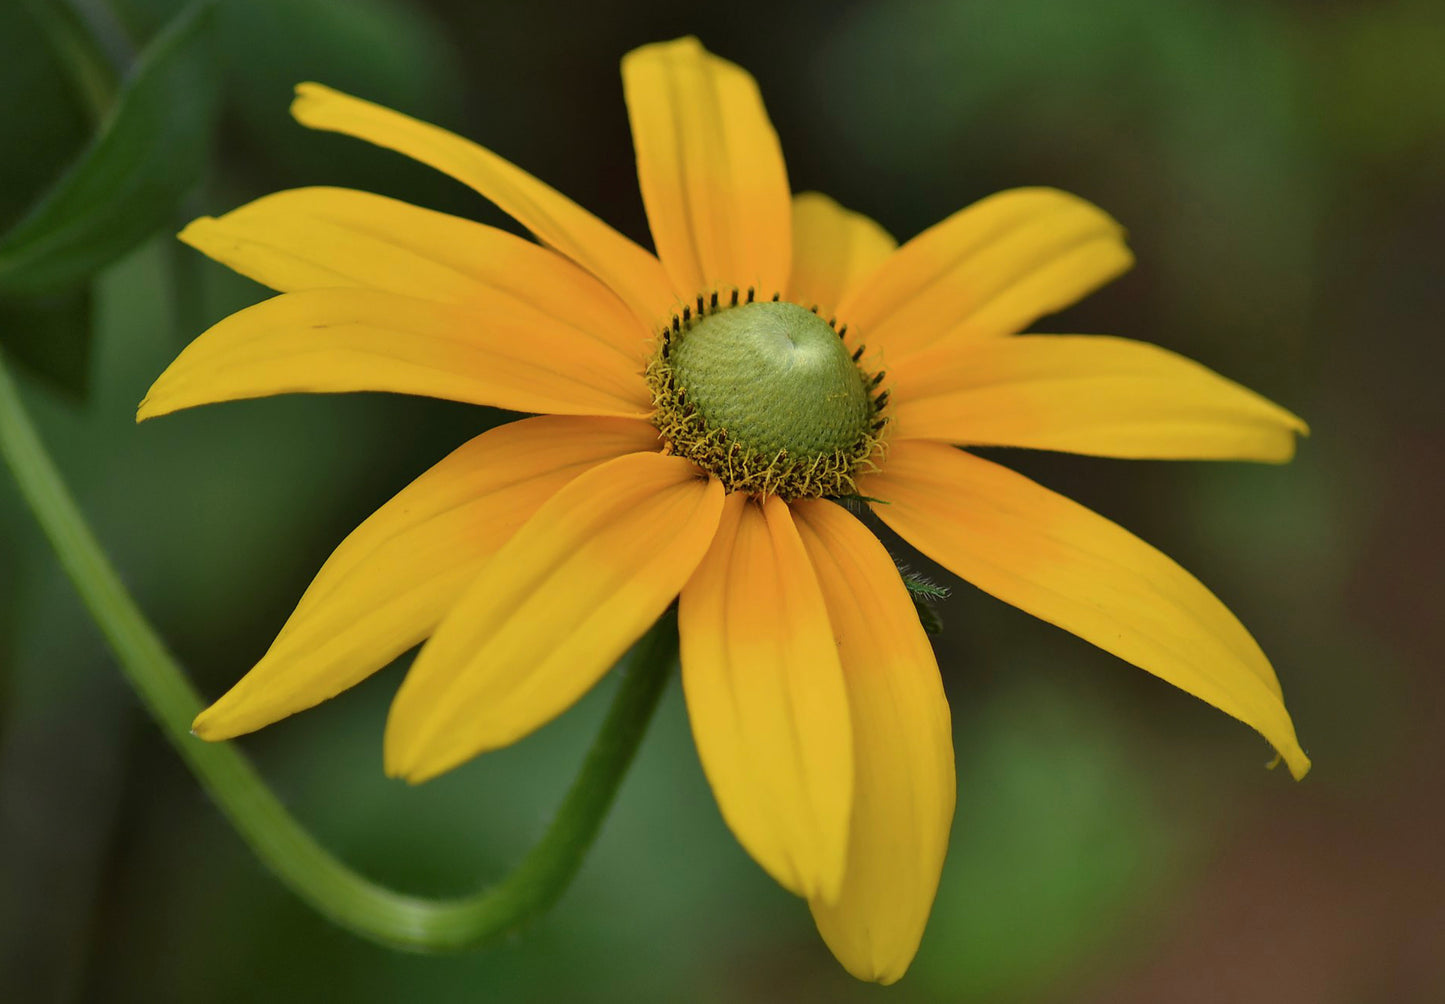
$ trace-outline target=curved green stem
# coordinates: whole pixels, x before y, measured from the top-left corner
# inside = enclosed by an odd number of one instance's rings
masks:
[[[201,700],[128,593],[93,536],[33,429],[13,382],[0,357],[0,451],[66,571],[112,647],[124,673],[165,735],[253,851],[283,883],[319,912],[364,937],[399,948],[422,951],[458,950],[478,946],[513,930],[546,910],[563,893],[597,834],[655,708],[677,654],[675,617],[666,615],[638,642],[601,730],[548,831],[506,879],[479,894],[457,899],[429,899],[399,893],[368,880],[332,856],[289,814],[252,765],[233,744],[208,744],[191,737],[189,725],[202,706]]]

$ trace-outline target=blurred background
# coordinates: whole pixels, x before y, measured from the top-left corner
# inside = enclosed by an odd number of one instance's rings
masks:
[[[1435,0],[880,0],[686,6],[670,2],[477,4],[459,0],[224,0],[199,22],[180,0],[2,0],[0,31],[0,346],[21,371],[27,403],[101,539],[202,692],[217,697],[259,657],[325,556],[372,509],[454,447],[505,415],[453,404],[365,394],[224,404],[135,427],[134,404],[178,350],[213,321],[267,294],[174,241],[181,223],[284,187],[349,184],[510,227],[489,204],[451,180],[359,142],[303,130],[286,115],[293,83],[314,78],[452,128],[513,160],[647,244],[616,64],[629,47],[691,32],[756,75],[781,136],[794,190],[824,190],[905,239],[982,195],[1013,185],[1052,184],[1094,200],[1130,227],[1137,268],[1039,331],[1108,333],[1156,342],[1190,356],[1298,411],[1314,428],[1291,466],[1138,463],[1009,452],[1006,461],[1122,523],[1190,568],[1242,618],[1274,660],[1314,772],[1295,785],[1250,730],[1164,684],[965,585],[943,604],[938,653],[953,711],[959,773],[958,819],[933,918],[911,974],[889,991],[854,982],[836,965],[798,902],[754,866],[723,826],[693,752],[678,686],[671,687],[595,850],[558,908],[511,942],[467,956],[419,958],[371,946],[314,915],[261,869],[139,707],[6,475],[0,479],[0,992],[13,1001],[677,1001],[1408,1002],[1445,1000],[1441,514],[1445,512],[1441,318],[1445,316],[1445,7]],[[610,683],[537,735],[415,790],[381,776],[381,727],[406,659],[348,694],[242,741],[295,813],[345,859],[377,878],[418,893],[461,893],[502,874],[541,833],[601,719]],[[110,137],[96,211],[72,192],[39,212],[79,219],[60,249],[28,247],[25,218],[105,120],[105,64],[131,67],[129,139]],[[55,43],[72,15],[95,42],[90,61]]]

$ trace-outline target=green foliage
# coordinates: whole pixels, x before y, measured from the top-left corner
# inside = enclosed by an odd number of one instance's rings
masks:
[[[424,11],[390,0],[234,0],[218,8],[218,38],[225,71],[227,108],[256,155],[285,173],[284,184],[296,184],[298,173],[314,173],[328,183],[380,187],[386,175],[369,173],[349,161],[368,157],[353,141],[345,140],[354,155],[338,164],[333,143],[315,136],[304,136],[286,113],[296,84],[311,79],[416,114],[446,121],[448,101],[461,90],[448,39]],[[395,172],[396,160],[390,156],[381,158],[387,172]]]
[[[959,775],[959,804],[948,858],[929,929],[910,978],[931,988],[940,1000],[1038,1000],[1059,977],[1117,937],[1138,908],[1141,887],[1158,893],[1176,881],[1190,848],[1162,815],[1147,774],[1119,737],[1128,731],[1101,705],[1084,698],[1082,690],[1065,690],[1034,682],[999,691],[956,735]],[[1023,676],[1039,667],[1020,667]]]
[[[0,343],[21,362],[65,389],[82,393],[86,385],[90,338],[90,278],[175,218],[177,204],[202,175],[210,140],[215,86],[213,64],[206,51],[205,32],[212,3],[204,0],[192,5],[155,38],[138,60],[89,146],[0,238]],[[82,39],[64,33],[79,22],[44,20],[35,23],[57,35],[56,50],[74,55],[66,61],[76,81],[75,92],[97,102],[103,96],[105,67]],[[58,128],[37,128],[36,158],[15,158],[23,167],[4,169],[29,196],[40,187],[23,169],[54,175],[58,163],[52,153],[70,140],[73,110]],[[25,56],[21,46],[19,77],[33,83],[48,82],[35,92],[46,96],[60,91],[58,66]],[[1,200],[0,220],[9,219]]]
[[[208,151],[215,85],[213,63],[205,49],[204,30],[212,4],[207,0],[191,6],[150,44],[124,86],[109,118],[89,148],[28,214],[0,240],[0,294],[51,292],[82,282],[173,219],[179,200],[199,179]]]
[[[1330,19],[1316,41],[1320,62],[1331,70],[1319,76],[1325,99],[1318,103],[1322,128],[1333,147],[1368,163],[1420,167],[1438,177],[1439,153],[1445,146],[1445,25],[1445,7],[1433,0],[1403,0],[1368,10],[1345,8]]]
[[[56,386],[72,393],[84,395],[89,387],[89,362],[92,337],[92,294],[87,286],[59,293],[6,298],[0,297],[0,342],[4,347],[6,355]]]
[[[6,100],[0,120],[0,149],[7,153],[0,157],[0,233],[12,225],[85,142],[88,127],[84,108],[51,47],[44,44],[39,25],[26,6],[0,2],[0,93],[25,96],[25,100]]]
[[[97,126],[108,113],[116,91],[118,74],[129,59],[111,60],[75,8],[65,0],[21,0],[45,37],[50,49],[65,67],[73,88],[89,110]]]

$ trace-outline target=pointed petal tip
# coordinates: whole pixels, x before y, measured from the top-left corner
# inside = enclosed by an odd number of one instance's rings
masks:
[[[384,742],[383,751],[383,772],[385,777],[389,779],[400,780],[410,785],[416,783],[413,779],[414,775],[408,764],[403,762],[399,759]]]
[[[233,739],[254,731],[269,722],[255,720],[254,715],[248,720],[243,707],[228,699],[233,691],[228,692],[199,713],[192,722],[190,733],[205,742],[219,742]]]
[[[453,769],[465,761],[438,747],[436,734],[419,731],[423,724],[405,717],[406,708],[398,715],[399,702],[394,698],[389,712],[383,739],[383,771],[387,777],[403,781],[410,786],[417,786]],[[476,755],[489,750],[480,750]]]
[[[410,787],[416,787],[428,780],[434,775],[423,775],[418,771],[393,765],[385,765],[383,774],[389,779],[399,781]]]
[[[1114,231],[1111,235],[1113,239],[1103,238],[1116,258],[1111,266],[1101,270],[1102,277],[1100,285],[1115,281],[1130,272],[1138,260],[1127,243],[1128,234],[1124,227],[1110,218]]]
[[[911,957],[900,966],[890,965],[876,965],[871,963],[864,965],[856,965],[840,959],[840,961],[851,976],[861,981],[874,983],[880,986],[890,986],[899,981],[906,972],[912,960]]]
[[[217,742],[232,738],[239,733],[232,733],[217,727],[216,717],[213,713],[216,705],[212,705],[198,714],[191,724],[190,733],[197,738],[207,742]]]
[[[163,397],[158,401],[154,384],[137,406],[135,421],[139,424],[148,420],[169,414],[175,410],[166,404]]]
[[[842,967],[855,979],[883,986],[892,986],[906,975],[917,953],[918,942],[914,941],[908,947],[896,949],[890,952],[869,941],[858,943],[840,943],[828,942],[829,949]]]
[[[176,234],[176,238],[189,246],[198,248],[197,239],[199,234],[217,222],[213,216],[200,216],[190,222]]]
[[[289,109],[291,115],[300,124],[310,127],[313,123],[307,120],[309,113],[317,102],[326,98],[341,93],[319,83],[307,81],[296,84],[294,90],[294,96]]]
[[[1267,444],[1261,444],[1254,453],[1243,453],[1235,457],[1218,459],[1233,459],[1242,461],[1278,465],[1288,464],[1294,460],[1297,453],[1299,437],[1303,434],[1291,425],[1287,424],[1277,430],[1278,434],[1271,437]]]
[[[191,733],[206,742],[219,742],[250,734],[290,716],[296,709],[279,708],[276,704],[243,679],[199,713],[191,724]]]
[[[180,409],[163,400],[160,404],[148,399],[138,407],[136,420],[137,424],[173,414]]]
[[[397,706],[394,698],[388,714],[383,736],[383,771],[387,778],[404,779],[409,775],[412,757],[404,755],[396,724],[396,716]]]
[[[1301,439],[1309,438],[1311,434],[1310,426],[1302,419],[1288,410],[1275,405],[1280,426],[1279,449],[1271,455],[1262,455],[1259,459],[1266,463],[1285,464],[1295,459]]]
[[[1293,445],[1295,435],[1307,439],[1311,434],[1311,429],[1308,423],[1298,415],[1268,398],[1262,398],[1273,412],[1275,417],[1282,428],[1293,434],[1289,437]]]
[[[1274,769],[1283,759],[1293,779],[1297,782],[1303,780],[1312,768],[1312,762],[1309,756],[1297,746],[1291,750],[1277,754],[1273,762],[1267,765],[1269,769]]]
[[[416,747],[405,750],[398,749],[394,742],[383,740],[383,769],[386,777],[402,781],[408,785],[415,787],[433,779],[450,770],[459,764],[439,761],[434,758],[428,762]]]

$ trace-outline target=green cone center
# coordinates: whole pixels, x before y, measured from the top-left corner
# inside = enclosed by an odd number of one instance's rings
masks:
[[[863,377],[837,333],[821,317],[793,303],[761,302],[725,309],[697,320],[671,348],[670,363],[676,384],[710,428],[726,430],[728,438],[754,453],[768,455],[784,451],[795,459],[820,457],[851,449],[868,435],[872,409]]]
[[[722,481],[728,490],[788,498],[846,496],[856,492],[855,473],[871,464],[886,417],[879,415],[887,394],[871,395],[881,376],[865,374],[830,323],[796,304],[772,301],[719,307],[714,295],[710,311],[699,296],[697,316],[685,310],[662,335],[646,374],[655,406],[653,420],[674,454],[689,458]]]

